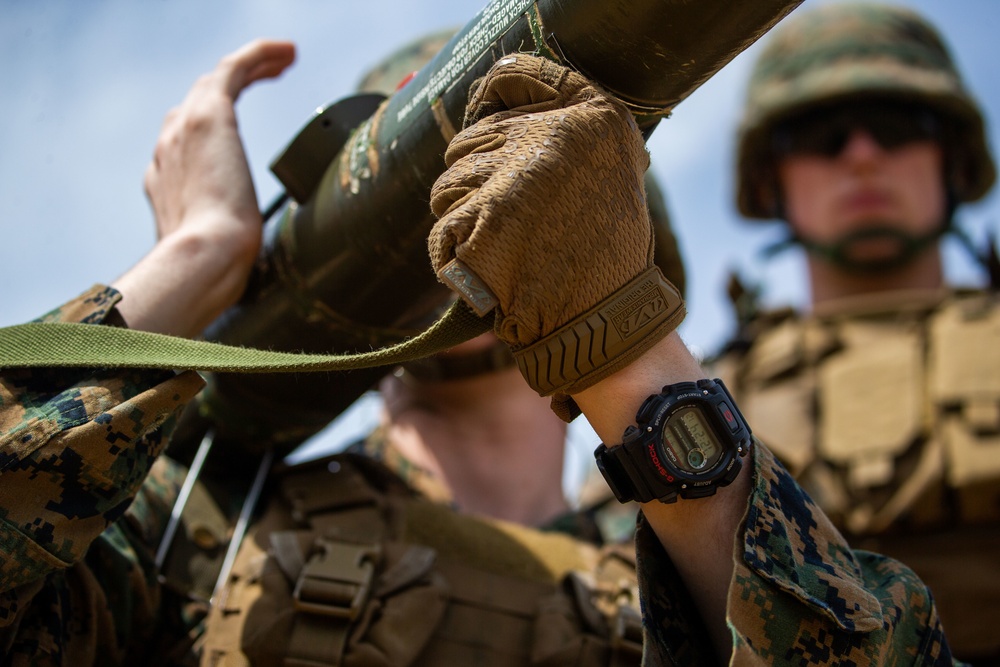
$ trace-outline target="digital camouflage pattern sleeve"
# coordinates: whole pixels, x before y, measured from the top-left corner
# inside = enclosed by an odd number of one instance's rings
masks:
[[[754,486],[743,529],[734,541],[735,574],[730,586],[727,619],[733,639],[733,665],[954,665],[930,591],[909,568],[897,561],[876,554],[852,550],[832,524],[763,445],[754,446]],[[704,628],[679,576],[650,527],[640,518],[636,539],[644,626],[647,630],[646,664],[688,666],[710,664],[715,660]]]
[[[184,473],[167,459],[158,459],[175,417],[204,384],[195,372],[138,371],[99,369],[4,369],[0,375],[0,655],[0,664],[47,665],[131,664],[148,655],[164,656],[164,627],[184,625],[179,612],[166,614],[163,598],[171,594],[158,586],[151,559]],[[114,289],[98,286],[40,319],[123,326],[114,306],[121,296]]]

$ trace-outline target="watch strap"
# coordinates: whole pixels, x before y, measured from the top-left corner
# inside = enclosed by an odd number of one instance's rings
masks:
[[[677,496],[676,490],[665,495],[657,495],[650,486],[642,482],[645,478],[638,466],[646,464],[633,460],[631,455],[633,448],[622,445],[610,447],[602,443],[595,452],[595,456],[598,468],[608,484],[610,489],[620,503],[624,503],[632,501],[647,502],[658,499],[667,503],[676,501]]]

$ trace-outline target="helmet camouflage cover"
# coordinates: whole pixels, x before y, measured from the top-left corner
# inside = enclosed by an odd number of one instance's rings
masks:
[[[957,202],[975,201],[987,192],[995,180],[995,167],[984,135],[984,120],[975,101],[966,89],[940,34],[916,12],[899,7],[869,3],[848,3],[823,6],[793,17],[775,33],[757,60],[748,88],[744,113],[739,131],[737,155],[738,205],[741,214],[753,218],[774,218],[779,212],[775,166],[771,146],[771,133],[778,123],[813,108],[847,101],[863,103],[865,99],[896,99],[921,104],[935,111],[945,126],[948,183]]]
[[[392,52],[363,74],[357,86],[357,92],[374,93],[390,96],[415,72],[427,64],[456,33],[456,28],[448,28],[431,33],[410,42]],[[645,178],[648,208],[655,232],[654,261],[667,279],[671,281],[684,296],[686,284],[684,267],[678,243],[672,228],[664,193],[649,169]]]

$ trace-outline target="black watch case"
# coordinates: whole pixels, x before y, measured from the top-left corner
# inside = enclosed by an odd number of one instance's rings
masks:
[[[647,398],[637,412],[636,425],[626,428],[621,446],[609,447],[603,443],[594,451],[598,466],[619,502],[660,500],[665,503],[675,502],[679,498],[699,498],[713,495],[719,487],[728,485],[737,477],[742,467],[741,459],[751,448],[751,430],[720,379],[666,385],[661,392]]]

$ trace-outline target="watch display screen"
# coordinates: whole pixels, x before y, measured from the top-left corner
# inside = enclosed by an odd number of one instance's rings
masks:
[[[664,449],[666,454],[679,470],[690,473],[699,473],[712,468],[718,461],[722,453],[722,448],[698,407],[681,407],[668,417],[662,429]]]

